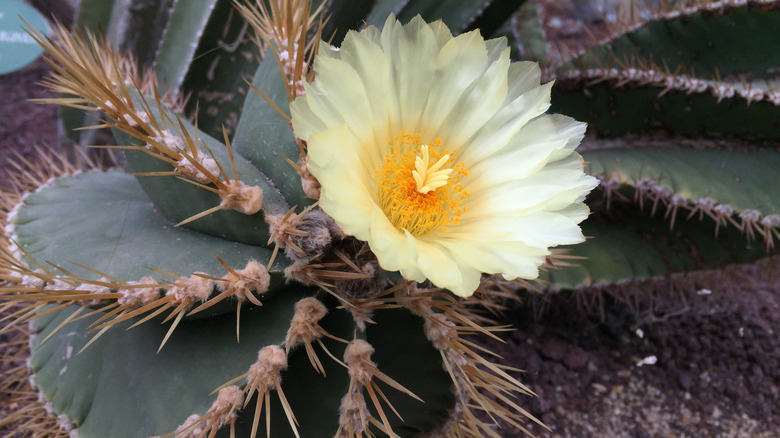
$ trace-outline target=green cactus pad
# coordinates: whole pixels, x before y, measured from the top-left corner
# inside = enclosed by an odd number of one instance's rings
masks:
[[[175,4],[168,23],[163,34],[159,50],[156,56],[154,64],[158,80],[166,89],[178,90],[184,80],[185,76],[191,65],[197,48],[197,44],[218,0],[196,0]]]
[[[626,65],[654,62],[661,67],[667,66],[673,73],[679,65],[685,66],[681,73],[693,74],[710,79],[717,73],[722,77],[739,74],[749,73],[755,77],[775,77],[768,71],[780,65],[780,51],[766,49],[780,46],[780,35],[776,31],[780,26],[780,9],[770,5],[764,8],[745,4],[737,7],[720,7],[715,11],[707,11],[704,5],[699,7],[701,11],[682,16],[678,13],[668,13],[612,39],[607,43],[597,47],[577,58],[573,63],[579,67],[594,68],[627,68]]]
[[[197,110],[200,129],[209,134],[221,138],[223,125],[229,133],[234,132],[244,102],[248,94],[253,92],[245,82],[258,67],[259,61],[257,49],[248,36],[246,23],[234,6],[234,2],[230,0],[219,0],[199,41],[197,52],[189,65],[183,88],[191,92],[192,96],[188,103],[188,111],[193,113]],[[187,2],[185,8],[195,8]]]
[[[241,320],[241,343],[235,342],[235,319],[230,315],[182,323],[159,354],[154,353],[167,328],[152,322],[126,331],[121,327],[112,328],[81,353],[76,354],[91,336],[87,326],[97,317],[82,319],[67,325],[44,343],[39,343],[74,310],[68,309],[35,321],[40,332],[33,343],[31,364],[38,387],[52,402],[55,412],[67,414],[79,429],[79,437],[144,437],[173,431],[191,414],[204,414],[216,396],[209,394],[224,383],[244,373],[256,359],[257,351],[265,345],[280,344],[284,339],[295,301],[305,296],[301,291],[290,291],[244,314]],[[392,310],[377,316],[381,329],[369,329],[366,338],[377,350],[372,358],[383,372],[407,387],[426,402],[421,403],[381,383],[380,387],[403,417],[403,423],[384,405],[394,431],[402,436],[412,436],[431,430],[447,419],[454,402],[449,377],[442,367],[440,354],[428,342],[422,330],[422,320],[403,310]],[[332,436],[336,433],[340,401],[349,386],[347,370],[330,359],[319,347],[315,347],[326,369],[326,376],[315,373],[303,348],[292,351],[286,372],[282,373],[282,388],[300,424],[301,437]],[[350,314],[333,308],[320,325],[333,335],[350,339],[355,329]],[[272,392],[271,437],[294,438],[276,395]],[[249,436],[254,412],[254,401],[238,415],[237,436]],[[337,357],[343,356],[344,344],[325,339],[325,345]],[[259,436],[264,436],[265,420],[262,416]]]
[[[547,48],[543,29],[537,11],[537,2],[534,0],[529,0],[524,2],[496,32],[492,37],[507,37],[512,59],[532,61],[538,62],[544,64],[547,60]]]
[[[66,414],[79,429],[79,436],[84,438],[123,437],[131,438],[146,437],[172,432],[191,414],[204,414],[215,398],[211,393],[221,385],[242,374],[256,361],[258,350],[264,346],[283,342],[296,301],[304,296],[299,292],[290,291],[245,314],[241,320],[241,342],[236,342],[235,315],[230,314],[205,320],[183,321],[159,353],[157,349],[168,328],[153,321],[128,330],[129,322],[109,330],[82,352],[78,353],[95,332],[90,332],[88,327],[98,316],[78,320],[66,326],[41,345],[41,341],[71,313],[73,309],[61,311],[36,321],[36,325],[40,330],[32,345],[31,364],[39,390],[52,402],[57,414]],[[275,418],[278,430],[287,426],[283,416]]]
[[[222,258],[229,266],[242,269],[250,258],[266,264],[272,253],[269,249],[228,241],[182,228],[176,228],[160,214],[133,177],[119,171],[102,172],[92,171],[75,176],[59,178],[49,187],[28,196],[15,221],[15,232],[19,244],[41,263],[51,262],[86,278],[96,278],[96,274],[71,265],[69,261],[77,262],[125,281],[136,281],[149,274],[160,280],[160,275],[150,271],[147,266],[183,276],[188,276],[195,272],[204,272],[220,277],[226,272],[215,256]],[[274,274],[278,284],[281,274]]]
[[[756,209],[763,215],[780,214],[780,198],[776,195],[780,188],[778,173],[780,166],[780,152],[774,149],[759,149],[748,151],[677,149],[666,148],[608,149],[582,153],[583,157],[589,164],[588,172],[593,175],[618,175],[622,183],[634,183],[641,179],[653,181],[670,189],[672,194],[680,194],[690,201],[708,197],[720,204],[729,204],[737,213],[749,209]]]
[[[289,208],[287,202],[272,183],[249,162],[236,153],[233,154],[239,179],[246,184],[259,186],[263,191],[263,210],[251,216],[230,210],[222,210],[186,224],[187,228],[222,238],[260,246],[267,245],[269,236],[268,227],[263,218],[263,211],[270,214],[284,214]],[[175,176],[138,176],[138,180],[148,195],[165,216],[175,223],[182,221],[194,215],[219,205],[221,199],[216,194],[183,181]],[[194,139],[197,131],[199,140],[205,143],[230,179],[234,178],[229,154],[225,145],[195,128],[191,123],[182,118],[181,123],[187,133]],[[128,150],[125,154],[128,172],[135,173],[172,171],[172,166],[141,151]],[[141,145],[140,141],[120,132],[113,130],[119,144],[126,145]],[[170,126],[169,130],[175,135],[180,135],[180,126]],[[208,150],[200,144],[202,154],[209,155]]]
[[[377,324],[368,326],[365,335],[358,334],[377,349],[371,357],[381,371],[409,389],[425,402],[421,403],[381,382],[379,386],[402,417],[403,422],[383,403],[383,408],[395,433],[403,437],[414,437],[431,430],[447,420],[454,403],[451,379],[442,366],[440,353],[434,349],[423,333],[423,320],[402,309],[377,312],[373,319]],[[305,354],[295,354],[290,359],[289,370],[282,374],[285,393],[300,423],[299,432],[301,437],[335,437],[341,399],[347,391],[349,379],[345,377],[346,369],[326,357],[324,353],[319,353],[328,377],[323,377],[314,371]],[[330,333],[349,339],[353,336],[354,327],[344,325],[347,321],[337,318],[325,318],[321,325]],[[240,418],[236,436],[249,436],[252,417],[247,414],[255,408],[251,403]],[[272,426],[271,436],[275,438],[295,438],[289,426],[283,424],[279,427]],[[271,418],[278,420],[285,416],[279,402],[274,398]],[[328,343],[328,347],[335,356],[341,359],[345,347]],[[316,417],[301,421],[299,412],[306,412],[316,410]],[[375,418],[379,418],[366,394],[368,406]],[[260,421],[262,431],[265,420],[264,416]],[[377,436],[386,436],[378,432]]]
[[[426,22],[430,22],[441,19],[453,33],[459,33],[465,30],[490,4],[494,0],[420,0],[416,1],[402,0],[380,0],[366,20],[367,24],[376,26],[381,28],[390,13],[394,13],[400,22],[406,23],[417,15],[421,15]]]
[[[721,227],[715,238],[715,222],[707,218],[700,222],[697,217],[687,221],[683,212],[679,214],[672,230],[663,210],[650,217],[650,206],[646,205],[644,211],[638,211],[636,206],[614,204],[610,210],[594,212],[582,225],[583,233],[589,238],[583,243],[568,247],[568,254],[583,259],[571,260],[576,266],[547,270],[542,277],[550,282],[550,286],[559,289],[572,289],[576,287],[596,284],[605,285],[627,280],[644,279],[697,270],[716,268],[731,263],[742,263],[756,260],[767,255],[762,242],[757,240],[749,241],[734,227]]]
[[[602,135],[609,137],[619,136],[628,133],[662,129],[670,132],[688,135],[715,134],[774,140],[780,139],[780,132],[777,128],[777,122],[780,118],[780,106],[765,100],[754,102],[738,97],[721,99],[710,93],[689,93],[679,90],[664,92],[664,88],[653,86],[629,86],[615,87],[605,81],[586,87],[587,93],[567,89],[563,86],[554,88],[551,111],[565,114],[587,123]]]
[[[252,89],[247,97],[237,129],[232,141],[234,151],[251,162],[273,181],[291,205],[305,206],[315,202],[304,195],[299,174],[285,159],[286,158],[297,164],[301,155],[288,121],[271,106],[266,100]],[[289,117],[289,102],[282,74],[272,52],[268,49],[251,83],[266,95]]]

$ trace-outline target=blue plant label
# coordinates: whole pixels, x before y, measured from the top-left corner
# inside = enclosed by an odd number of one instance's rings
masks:
[[[24,67],[34,61],[41,54],[42,49],[25,30],[26,26],[24,20],[33,28],[44,34],[48,34],[48,24],[41,14],[29,5],[16,0],[0,0],[0,74],[4,74]]]

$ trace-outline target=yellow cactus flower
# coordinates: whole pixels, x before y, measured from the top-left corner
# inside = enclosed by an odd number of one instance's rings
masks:
[[[426,279],[461,296],[470,296],[478,287],[482,273],[503,275],[507,278],[534,279],[552,246],[582,242],[584,238],[578,225],[589,214],[583,198],[598,182],[583,172],[583,160],[574,150],[584,135],[585,125],[565,116],[544,114],[549,106],[551,84],[540,85],[540,68],[533,62],[510,62],[507,44],[504,38],[485,41],[476,30],[454,37],[441,21],[428,24],[418,16],[403,26],[391,15],[381,31],[375,27],[348,33],[339,49],[323,43],[314,62],[315,81],[305,84],[305,93],[291,104],[293,131],[308,144],[308,168],[321,184],[320,206],[349,234],[369,243],[384,270],[399,271],[407,279],[421,282]]]

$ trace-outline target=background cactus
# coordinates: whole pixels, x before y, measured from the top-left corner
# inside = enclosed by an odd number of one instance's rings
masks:
[[[601,189],[588,199],[593,215],[582,227],[591,240],[568,250],[569,261],[547,271],[540,288],[594,292],[594,288],[644,295],[643,280],[754,260],[770,253],[778,236],[780,206],[772,188],[777,186],[776,116],[777,107],[776,59],[752,48],[757,37],[769,40],[779,18],[778,2],[703,2],[641,14],[588,51],[551,58],[532,2],[379,2],[371,8],[339,9],[339,2],[326,2],[323,11],[333,13],[321,32],[326,36],[366,23],[380,25],[390,11],[404,21],[419,13],[427,20],[442,18],[454,32],[478,27],[486,35],[508,35],[519,57],[542,61],[549,79],[555,79],[553,110],[588,122],[592,129],[581,149],[593,175],[602,179]],[[26,275],[28,299],[60,302],[64,295],[43,294],[39,282],[71,281],[62,291],[83,284],[106,288],[93,299],[117,300],[120,283],[143,278],[147,265],[176,275],[158,275],[157,281],[184,283],[196,271],[213,280],[245,267],[250,257],[267,266],[273,257],[270,285],[258,309],[245,302],[239,314],[235,305],[211,307],[209,318],[190,320],[165,301],[134,315],[129,308],[107,307],[109,319],[88,310],[60,309],[33,322],[39,329],[31,367],[57,415],[65,412],[86,436],[140,431],[145,434],[172,432],[189,414],[214,412],[214,389],[248,371],[260,345],[283,344],[299,298],[318,296],[330,311],[319,325],[332,336],[350,340],[357,331],[351,315],[338,309],[338,301],[308,288],[283,284],[281,268],[291,265],[296,255],[274,257],[270,231],[238,212],[220,211],[175,229],[170,226],[221,203],[221,197],[168,175],[134,179],[121,172],[91,172],[59,180],[53,187],[25,197],[26,207],[15,213],[17,242],[45,272],[34,275],[6,256],[14,282]],[[280,108],[286,108],[291,91],[271,56],[259,64],[257,51],[249,58],[215,50],[214,33],[239,34],[243,25],[226,1],[204,3],[197,18],[171,8],[165,31],[137,51],[142,63],[154,67],[161,89],[192,95],[186,107],[173,108],[193,116],[197,108],[198,128],[128,89],[118,95],[133,110],[161,122],[177,138],[201,138],[222,168],[231,180],[231,156],[242,182],[263,187],[265,199],[276,197],[274,214],[283,216],[296,204],[296,215],[311,203],[292,167],[278,165],[280,158],[299,160],[298,148],[283,117],[256,92],[212,105],[206,97],[248,88],[239,80],[246,76]],[[423,320],[402,309],[382,309],[384,302],[365,305],[376,310],[365,335],[383,372],[427,402],[424,406],[408,395],[380,385],[405,422],[385,410],[394,432],[402,436],[435,428],[449,419],[456,399],[439,353],[426,336]],[[338,406],[350,383],[342,367],[319,352],[327,379],[317,372],[306,349],[292,351],[282,388],[296,416],[301,436],[318,436],[321,424],[330,424],[329,436],[338,428]],[[343,287],[350,281],[365,281],[366,273],[332,257],[304,277]],[[143,324],[124,332],[119,325],[102,333],[106,322],[125,314],[140,319],[158,309],[175,322],[171,325]],[[126,154],[130,172],[170,172],[170,165],[137,149]],[[115,129],[118,144],[158,144],[165,155],[166,139],[161,135],[141,134],[119,122]],[[278,397],[272,400],[273,437],[293,433]],[[59,374],[78,369],[91,376],[98,363],[103,376],[86,392],[83,379],[68,381]],[[305,408],[312,404],[295,386],[317,387],[330,411]],[[250,405],[238,416],[237,427],[251,428],[254,410]],[[344,344],[333,339],[322,339],[329,352],[341,360]],[[235,129],[230,146],[210,137],[222,137],[221,125]],[[133,393],[143,380],[143,400],[116,397],[117,393]],[[495,368],[490,370],[517,392],[523,387]],[[415,372],[410,374],[401,354],[414,351]],[[222,355],[235,358],[231,367],[209,362]],[[100,214],[85,221],[82,213],[99,205]],[[90,329],[101,336],[80,354],[75,355],[91,338]],[[177,327],[159,353],[155,353],[172,325]],[[22,319],[30,318],[38,303],[19,312]],[[221,67],[213,76],[204,75],[210,62]],[[480,321],[463,306],[453,311]],[[232,343],[240,315],[240,343]],[[197,161],[197,154],[190,149],[184,163]],[[184,375],[175,387],[165,376]],[[198,47],[193,53],[163,48]],[[19,286],[9,286],[7,296],[20,292]],[[148,403],[161,388],[167,395]],[[357,257],[361,249],[352,247],[348,257]],[[113,412],[129,412],[117,422]],[[518,285],[497,284],[497,291]],[[696,289],[709,290],[713,285],[699,284]],[[758,33],[744,38],[744,28]],[[138,349],[119,348],[137,342]],[[136,253],[148,257],[138,264]],[[121,365],[136,360],[130,370]],[[331,246],[347,252],[340,242]],[[230,66],[217,60],[232,58]],[[202,41],[187,45],[175,41]],[[238,225],[226,231],[226,222]]]
[[[776,2],[700,2],[645,10],[632,22],[622,24],[593,48],[580,53],[565,53],[546,61],[548,76],[556,79],[552,109],[588,122],[591,134],[579,149],[589,163],[589,172],[602,180],[600,193],[588,200],[594,214],[584,225],[585,233],[595,238],[571,249],[571,255],[587,257],[578,266],[550,272],[551,285],[557,289],[630,282],[678,273],[716,268],[730,263],[751,261],[770,254],[778,238],[779,198],[773,194],[778,182],[775,170],[780,161],[775,145],[778,102],[775,52],[759,51],[751,38],[775,38],[769,35],[780,15]],[[534,20],[534,16],[516,14],[515,25],[522,28],[521,20]]]

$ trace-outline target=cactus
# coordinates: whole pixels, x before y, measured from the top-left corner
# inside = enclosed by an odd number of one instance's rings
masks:
[[[547,42],[530,1],[501,30],[512,39],[515,50],[543,63],[547,79],[555,79],[552,110],[589,122],[589,133],[579,150],[588,163],[588,172],[601,180],[600,188],[587,200],[593,214],[583,225],[584,233],[593,238],[569,250],[577,265],[547,272],[550,289],[579,291],[585,297],[602,290],[614,295],[628,292],[632,300],[650,295],[653,285],[642,286],[647,280],[670,279],[670,290],[727,291],[730,287],[714,274],[709,282],[690,285],[685,279],[685,272],[713,270],[728,264],[750,262],[771,254],[780,235],[780,205],[774,193],[777,182],[774,170],[778,164],[776,119],[780,112],[777,76],[778,54],[754,44],[755,38],[771,40],[780,12],[777,1],[710,1],[702,2],[678,2],[670,6],[634,10],[634,21],[615,24],[605,37],[584,49],[568,50]]]
[[[29,340],[30,361],[3,379],[27,406],[0,421],[24,433],[102,437],[171,436],[500,436],[492,424],[500,420],[519,429],[529,416],[515,399],[530,392],[505,368],[482,357],[486,350],[466,339],[475,333],[494,337],[501,331],[484,312],[500,310],[512,289],[535,277],[551,246],[582,240],[578,224],[588,213],[582,201],[596,180],[584,174],[582,158],[574,152],[585,126],[569,118],[545,114],[550,87],[539,85],[540,70],[532,63],[511,64],[505,40],[486,41],[475,31],[454,37],[443,22],[426,23],[419,15],[435,4],[421,1],[407,24],[386,15],[382,25],[347,34],[339,50],[321,40],[324,27],[307,0],[235,5],[250,29],[260,63],[246,88],[251,90],[230,133],[230,107],[220,109],[218,139],[200,111],[188,120],[183,95],[191,85],[193,101],[201,101],[192,77],[201,73],[196,52],[175,49],[204,32],[198,50],[215,44],[203,20],[223,2],[205,2],[197,12],[172,7],[165,32],[133,36],[146,52],[139,62],[90,33],[72,36],[60,25],[52,38],[29,31],[46,50],[55,72],[43,85],[61,96],[44,102],[99,114],[91,129],[110,129],[126,163],[123,169],[77,168],[58,158],[20,165],[15,188],[2,198],[6,236],[2,246],[3,302],[10,315],[4,331]],[[401,90],[384,103],[402,101],[401,118],[374,128],[390,136],[367,149],[383,164],[363,171],[374,186],[357,191],[386,201],[344,198],[344,184],[369,152],[345,153],[329,163],[327,156],[349,142],[328,142],[344,130],[339,118],[352,110],[344,96],[360,97],[335,72],[375,65],[378,77],[391,78],[390,69],[404,80],[377,84],[376,90],[427,83],[414,79],[419,67],[432,73],[427,77],[462,87],[463,110],[423,111],[425,102]],[[505,193],[546,189],[548,197],[530,197],[524,206],[469,201],[469,190],[487,197],[494,181],[493,160],[515,163],[522,158],[515,148],[538,155],[519,178],[508,166],[500,172]],[[453,105],[451,88],[430,86],[431,100],[446,109]],[[468,7],[453,28],[463,30],[482,9]],[[506,219],[513,217],[537,226],[543,236],[530,235]],[[441,51],[440,57],[421,57],[429,66],[404,64],[410,56],[430,55],[430,50]],[[376,209],[371,214],[349,211],[339,200]],[[351,114],[348,123],[356,133],[375,119],[356,120]],[[250,64],[242,62],[223,77],[234,79]],[[469,146],[471,135],[495,151]],[[482,273],[516,277],[514,281],[482,277]],[[463,75],[459,58],[476,64]],[[15,364],[24,357],[21,352],[6,359]],[[491,111],[496,117],[474,122]],[[563,226],[552,230],[544,221]],[[358,80],[374,80],[362,72]]]
[[[15,189],[3,196],[7,239],[2,254],[4,308],[8,310],[9,362],[17,366],[0,387],[14,387],[24,409],[0,421],[30,433],[73,429],[81,436],[258,436],[501,436],[477,411],[487,411],[492,420],[520,429],[527,414],[513,396],[531,393],[503,367],[486,360],[467,335],[499,336],[486,311],[500,311],[519,289],[579,291],[589,300],[599,290],[651,294],[645,280],[665,278],[685,285],[684,273],[755,260],[771,253],[780,235],[780,204],[772,194],[775,184],[778,94],[776,54],[758,50],[752,42],[771,35],[780,16],[780,1],[698,2],[641,14],[642,19],[622,26],[584,52],[555,57],[543,36],[534,2],[408,1],[382,0],[367,8],[346,8],[338,2],[283,1],[233,7],[221,0],[200,2],[200,8],[169,10],[165,32],[148,36],[141,67],[94,36],[86,42],[59,28],[59,42],[35,35],[61,68],[46,86],[64,96],[53,103],[101,113],[97,127],[111,129],[127,163],[125,170],[77,169],[57,158],[21,166]],[[369,110],[335,115],[317,98],[356,81],[334,80],[326,66],[359,66],[361,39],[345,30],[366,24],[393,29],[392,13],[413,29],[440,18],[456,34],[479,28],[484,36],[508,37],[513,58],[539,60],[545,79],[554,79],[552,111],[589,122],[589,131],[579,150],[600,185],[586,200],[592,214],[581,226],[587,242],[546,251],[548,246],[577,242],[580,231],[517,254],[480,252],[464,257],[488,269],[474,292],[464,285],[475,278],[457,258],[445,275],[406,263],[386,237],[393,232],[362,229],[348,203],[362,206],[360,199],[339,200],[333,186],[352,190],[351,172],[364,161],[328,151],[350,143],[339,131],[339,117],[363,117]],[[568,219],[529,237],[543,241],[588,214],[580,202],[593,180],[581,175],[579,155],[571,154],[582,126],[563,116],[539,116],[526,132],[542,132],[546,122],[562,129],[542,147],[529,146],[513,169],[491,169],[500,176],[569,166],[577,196],[559,197],[551,211]],[[207,91],[204,65],[219,65],[215,31],[239,32],[246,22],[258,51],[215,73],[217,88]],[[468,181],[469,173],[448,160],[451,152],[434,151],[431,166],[427,146],[415,159],[417,190],[436,190],[449,181]],[[544,91],[531,69],[524,73],[526,106],[543,105]],[[243,88],[249,93],[224,105],[210,105],[204,98]],[[26,386],[25,341],[29,336],[33,389]],[[397,136],[394,147],[414,145],[414,136]],[[361,34],[379,43],[382,34],[373,26]],[[696,290],[718,291],[715,274],[712,284],[696,284]],[[396,168],[386,162],[374,170],[392,176]],[[409,225],[407,217],[385,212],[394,223]],[[467,197],[453,187],[456,206]],[[359,92],[350,103],[362,109]]]

